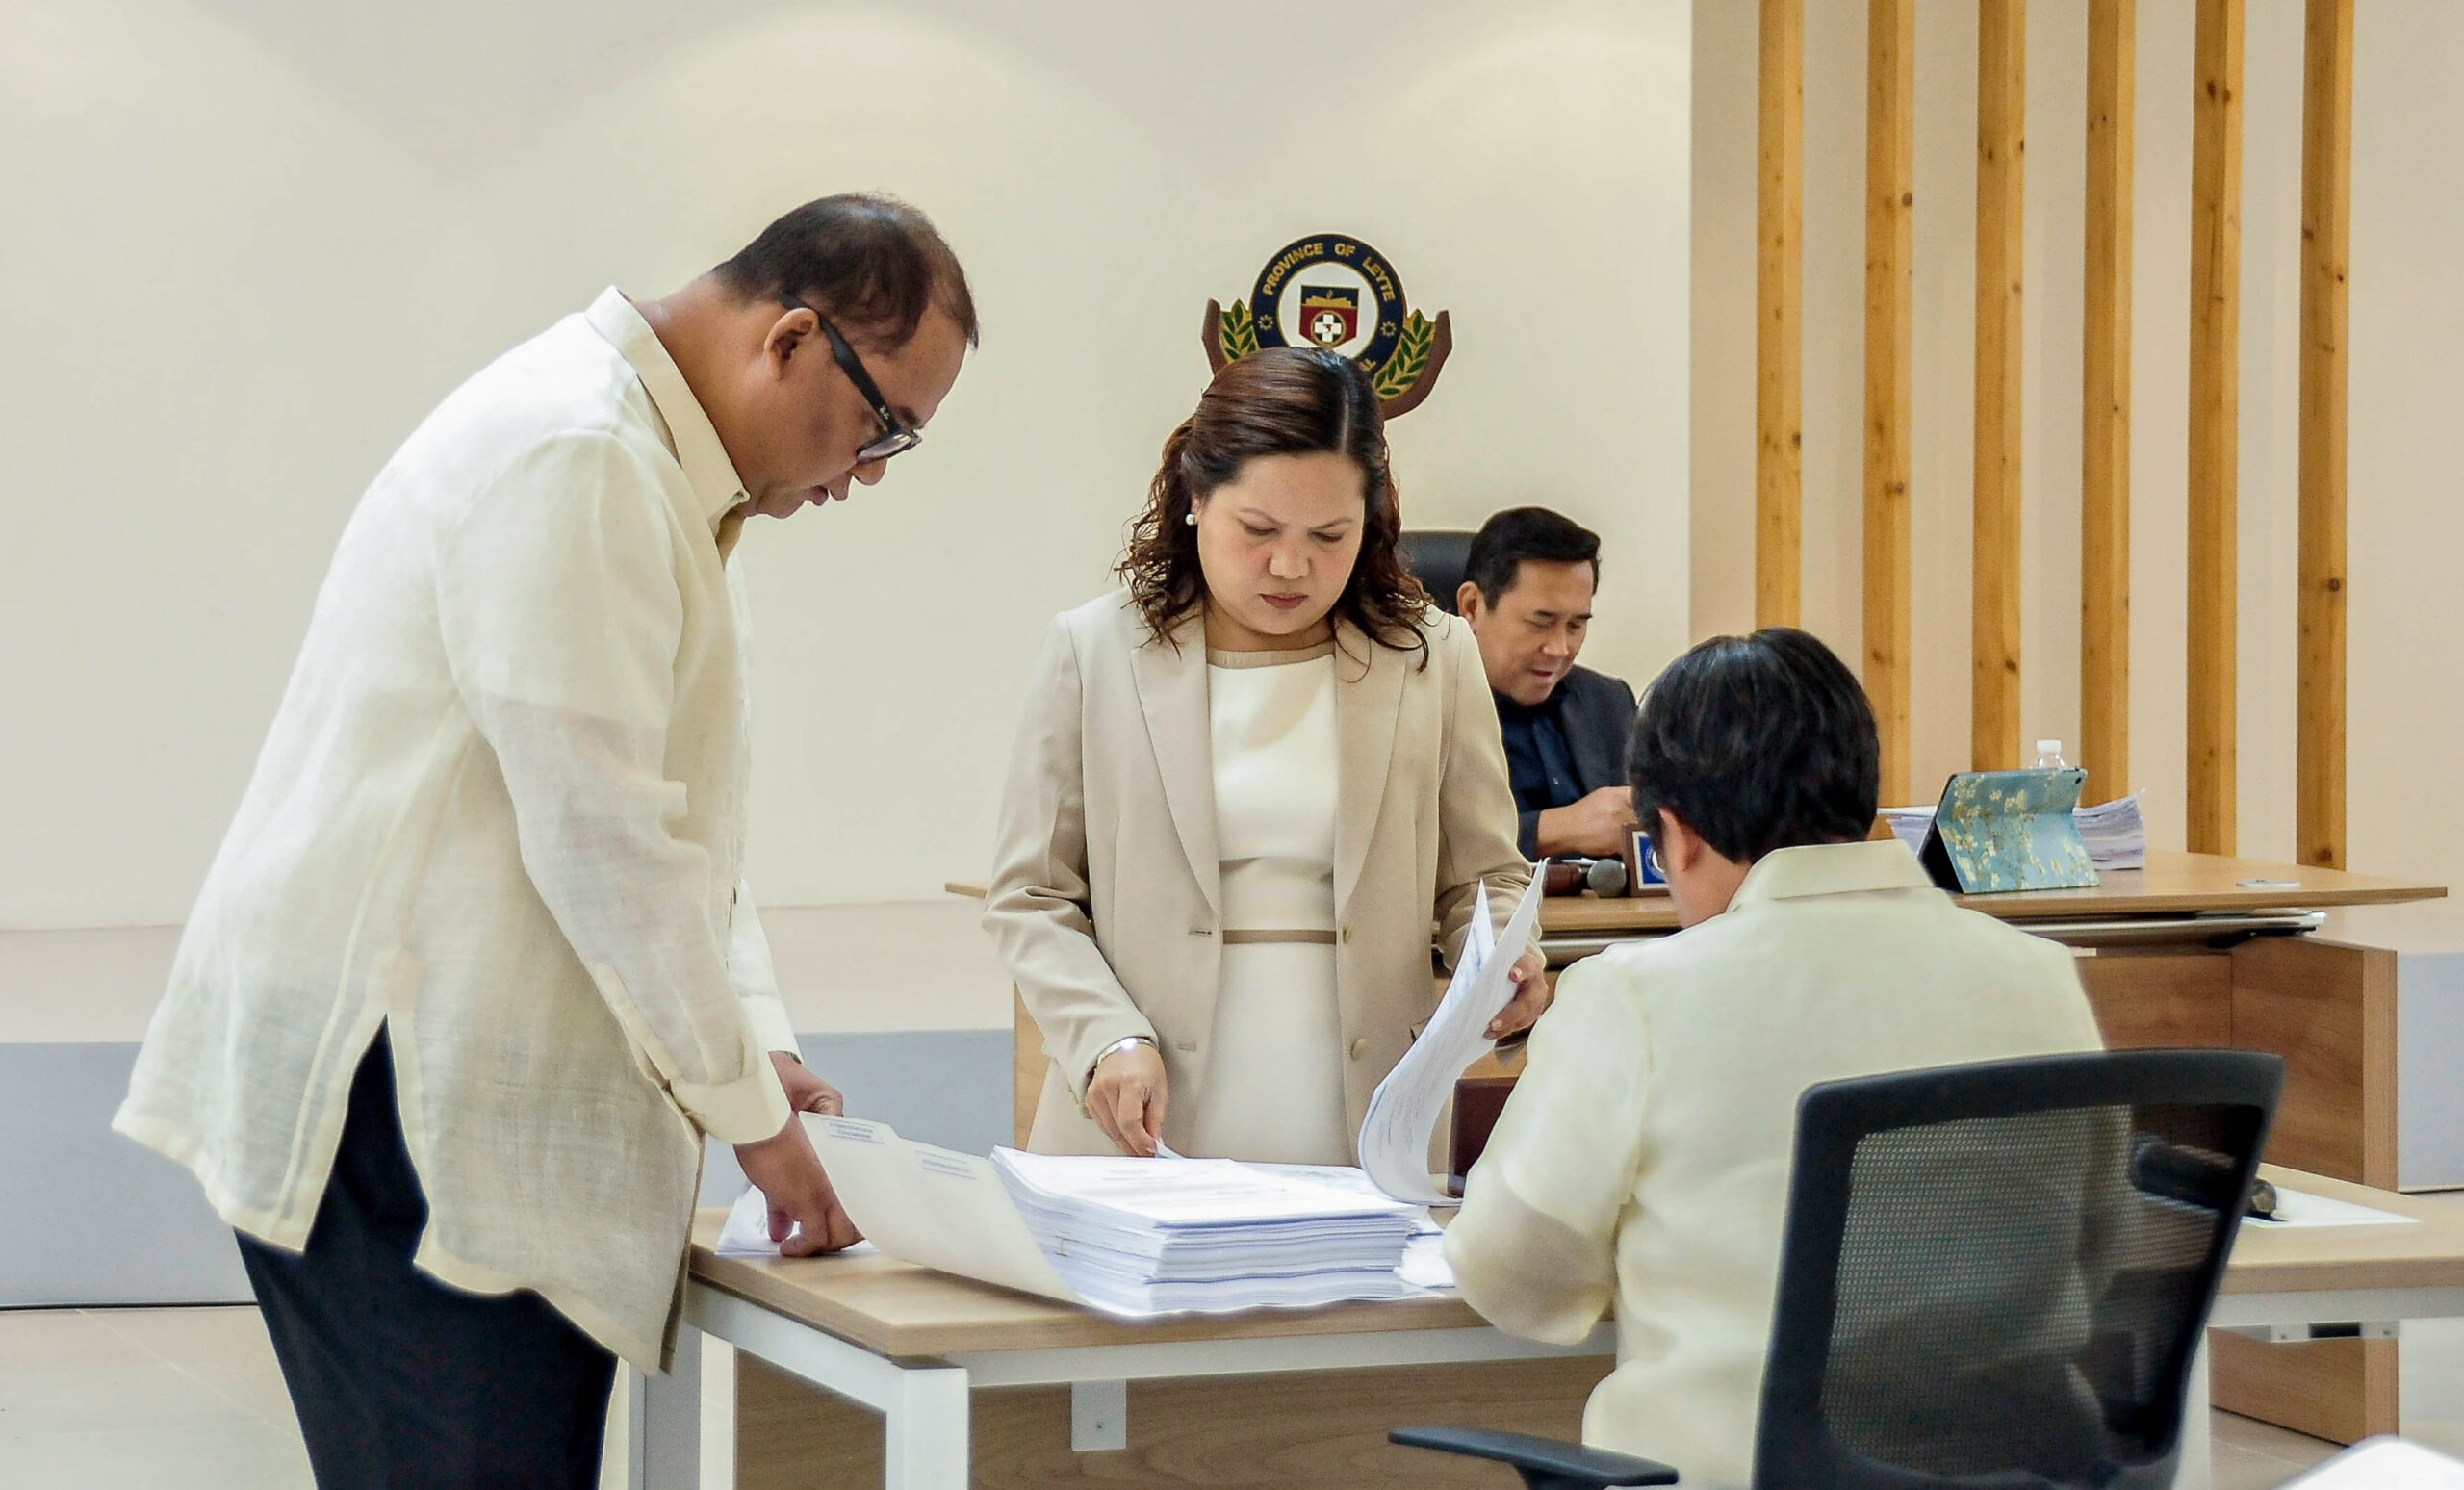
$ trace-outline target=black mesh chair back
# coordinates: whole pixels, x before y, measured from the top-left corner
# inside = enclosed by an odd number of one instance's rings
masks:
[[[2276,1057],[2231,1051],[2142,1051],[1996,1062],[1815,1085],[1801,1099],[1782,1265],[1755,1451],[1757,1490],[2140,1490],[2172,1482],[2188,1375],[2248,1194],[2282,1076]]]
[[[1467,575],[1471,546],[1476,534],[1468,531],[1418,530],[1399,534],[1404,562],[1432,599],[1447,613],[1459,614],[1455,597]]]

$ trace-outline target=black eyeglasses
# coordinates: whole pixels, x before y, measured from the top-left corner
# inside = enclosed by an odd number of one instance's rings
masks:
[[[913,448],[923,439],[923,430],[907,425],[895,416],[858,354],[828,319],[790,294],[781,292],[778,296],[787,308],[811,311],[828,340],[834,359],[884,427],[884,432],[856,451],[859,465],[886,460]]]

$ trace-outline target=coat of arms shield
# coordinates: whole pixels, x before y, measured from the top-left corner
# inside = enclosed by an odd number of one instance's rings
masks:
[[[1341,347],[1357,335],[1360,293],[1356,288],[1337,286],[1306,286],[1301,290],[1300,327],[1313,344],[1327,347]]]

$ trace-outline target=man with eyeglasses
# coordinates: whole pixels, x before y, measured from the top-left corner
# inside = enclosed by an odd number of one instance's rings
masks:
[[[732,258],[662,299],[635,301],[614,289],[481,371],[438,405],[376,476],[347,524],[255,774],[198,899],[116,1127],[192,1168],[239,1240],[321,1486],[595,1485],[615,1360],[657,1372],[670,1347],[706,1134],[726,1141],[771,1201],[771,1235],[795,1256],[845,1247],[857,1238],[794,1113],[838,1111],[839,1094],[802,1066],[742,870],[749,741],[743,647],[748,619],[732,556],[745,520],[843,499],[917,443],[977,337],[961,265],[922,213],[887,197],[844,194],[796,208]]]
[[[1637,705],[1626,681],[1575,664],[1585,644],[1600,570],[1600,536],[1556,512],[1537,506],[1496,512],[1481,526],[1470,548],[1456,604],[1478,645],[1494,696],[1519,813],[1518,843],[1526,858],[1619,857],[1637,822],[1624,776],[1622,754]]]

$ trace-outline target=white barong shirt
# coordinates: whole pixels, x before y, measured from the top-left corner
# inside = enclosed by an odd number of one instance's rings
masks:
[[[1954,905],[1898,841],[1784,848],[1755,862],[1725,912],[1673,937],[1618,946],[1569,968],[1530,1039],[1527,1066],[1466,1185],[1465,1203],[1443,1241],[1466,1301],[1505,1331],[1563,1345],[1580,1341],[1614,1304],[1619,1362],[1587,1401],[1584,1442],[1674,1464],[1687,1485],[1747,1485],[1781,1255],[1798,1096],[1812,1084],[1897,1070],[2102,1048],[2071,950]]]
[[[740,881],[750,748],[742,590],[728,559],[746,492],[714,428],[653,329],[613,288],[470,378],[430,414],[379,473],[346,526],[253,778],[201,890],[115,1127],[193,1169],[224,1220],[279,1247],[304,1246],[338,1146],[353,1072],[381,1024],[390,1030],[404,1136],[431,1211],[415,1261],[445,1283],[485,1294],[532,1289],[586,1333],[640,1368],[660,1370],[672,1334],[706,1133],[735,1144],[773,1137],[789,1113],[769,1051],[795,1051],[757,912]]]

